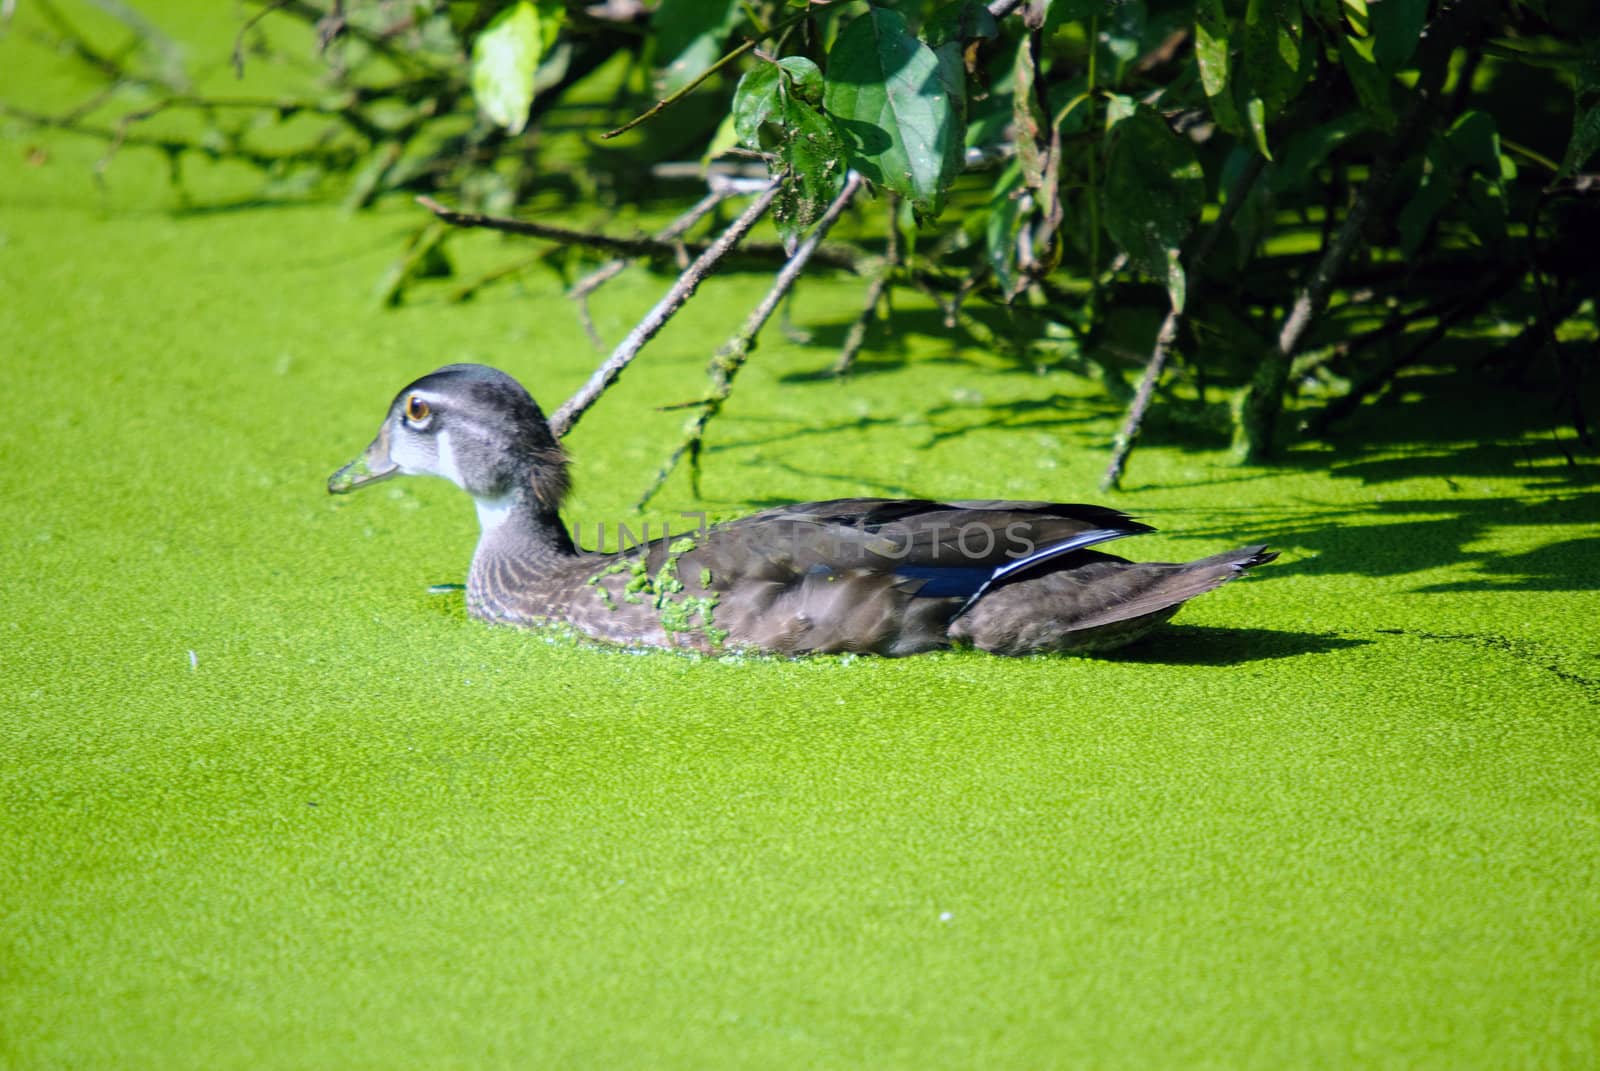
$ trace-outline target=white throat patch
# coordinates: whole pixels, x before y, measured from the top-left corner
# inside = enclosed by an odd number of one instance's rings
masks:
[[[508,494],[498,498],[474,498],[482,534],[485,539],[502,526],[512,513],[516,504],[514,495]]]

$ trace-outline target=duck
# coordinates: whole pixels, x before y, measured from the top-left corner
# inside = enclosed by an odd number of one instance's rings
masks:
[[[855,653],[897,656],[968,647],[1001,655],[1094,654],[1141,640],[1172,617],[1185,602],[1278,557],[1264,545],[1247,546],[1186,563],[1134,562],[1094,548],[1155,529],[1105,506],[1028,501],[847,498],[787,505],[603,553],[576,546],[559,512],[570,487],[569,458],[531,394],[511,374],[482,364],[452,364],[420,377],[395,394],[376,437],[361,455],[329,477],[328,490],[338,495],[399,475],[442,476],[474,500],[480,531],[464,588],[469,616],[494,624],[535,628],[555,625],[602,644],[683,649],[707,654],[745,652],[784,656]]]

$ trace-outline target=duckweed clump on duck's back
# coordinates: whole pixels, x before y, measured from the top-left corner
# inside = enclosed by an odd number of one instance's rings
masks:
[[[669,544],[667,557],[653,576],[649,571],[644,547],[629,557],[614,561],[590,577],[587,583],[595,589],[597,596],[608,610],[615,611],[618,607],[604,582],[606,578],[624,573],[630,574],[622,595],[625,602],[637,605],[648,604],[655,610],[663,630],[670,634],[700,631],[714,648],[720,648],[728,636],[727,630],[716,627],[713,614],[721,596],[714,592],[699,596],[685,594],[685,585],[678,573],[678,562],[682,555],[694,549],[696,542],[692,537],[682,537]],[[703,568],[700,572],[700,586],[709,588],[712,578],[711,570]]]

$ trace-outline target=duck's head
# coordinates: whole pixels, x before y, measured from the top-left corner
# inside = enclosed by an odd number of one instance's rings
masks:
[[[525,389],[508,374],[484,365],[456,364],[442,368],[409,384],[395,396],[378,434],[363,454],[329,478],[330,493],[343,493],[397,474],[441,476],[458,485],[482,504],[524,499],[537,508],[554,512],[568,488],[567,460],[539,407]]]

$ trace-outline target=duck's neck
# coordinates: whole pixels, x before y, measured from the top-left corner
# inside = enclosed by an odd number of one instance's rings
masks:
[[[482,531],[468,577],[468,609],[479,617],[509,621],[526,621],[543,616],[543,608],[537,604],[538,582],[578,554],[557,512],[541,503],[533,494],[518,491],[499,498],[474,498]]]

